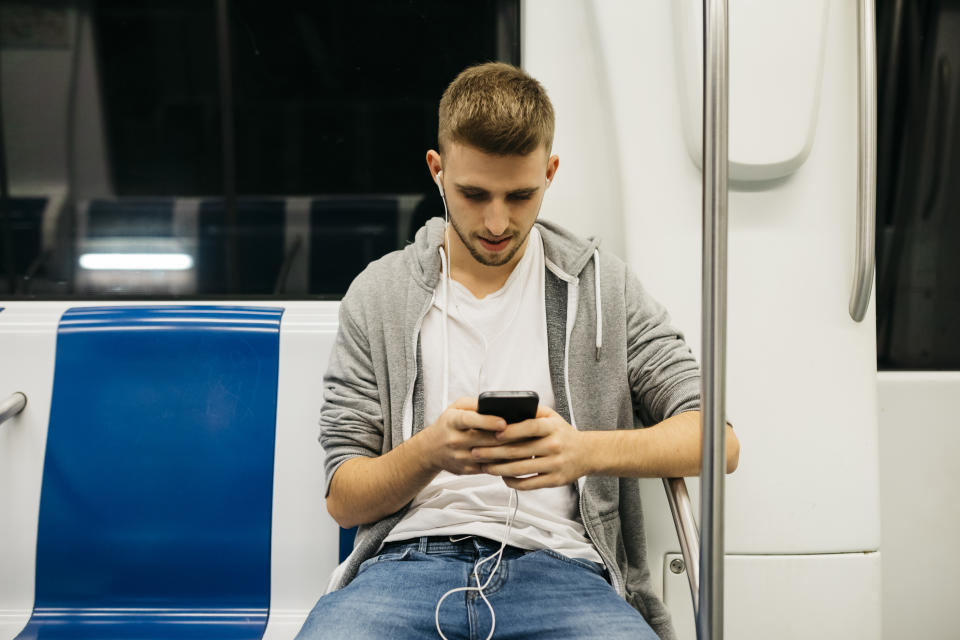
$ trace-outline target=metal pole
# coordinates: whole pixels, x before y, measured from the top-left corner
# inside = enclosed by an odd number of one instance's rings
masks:
[[[703,126],[703,245],[702,280],[702,375],[701,388],[702,410],[701,523],[700,577],[697,619],[697,640],[723,638],[723,575],[724,541],[723,529],[725,454],[725,373],[727,230],[728,126],[728,21],[727,0],[704,0]]]

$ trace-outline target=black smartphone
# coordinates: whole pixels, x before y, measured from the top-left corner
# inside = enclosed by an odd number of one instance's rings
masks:
[[[533,391],[487,391],[480,394],[478,398],[478,413],[488,415],[494,415],[502,418],[509,424],[521,422],[527,419],[535,418],[539,401],[539,395]]]

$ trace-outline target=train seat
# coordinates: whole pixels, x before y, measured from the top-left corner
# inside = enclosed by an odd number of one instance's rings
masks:
[[[30,400],[22,413],[0,427],[0,511],[14,527],[0,527],[0,640],[195,638],[241,640],[292,640],[327,583],[331,572],[352,548],[353,531],[340,530],[324,508],[323,452],[317,441],[323,373],[335,341],[339,302],[286,300],[282,305],[243,306],[165,304],[70,308],[67,303],[13,304],[0,314],[0,336],[19,367],[0,370],[0,388],[23,391]]]
[[[74,308],[63,314],[58,331],[53,389],[43,469],[36,551],[36,577],[33,615],[17,639],[50,638],[188,638],[259,639],[264,635],[270,604],[271,564],[271,513],[273,502],[275,429],[277,417],[279,334],[282,309],[261,307],[154,306]]]

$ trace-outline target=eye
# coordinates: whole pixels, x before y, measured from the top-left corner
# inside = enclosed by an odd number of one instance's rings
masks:
[[[527,193],[522,194],[509,194],[508,199],[515,201],[526,201],[531,199],[533,194]]]
[[[473,201],[482,201],[486,199],[486,193],[468,192],[462,193],[466,199]]]

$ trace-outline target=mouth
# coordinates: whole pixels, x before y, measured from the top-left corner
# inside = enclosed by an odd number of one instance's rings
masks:
[[[479,236],[479,241],[485,249],[496,252],[506,248],[512,236],[508,236],[496,241],[489,240]]]

